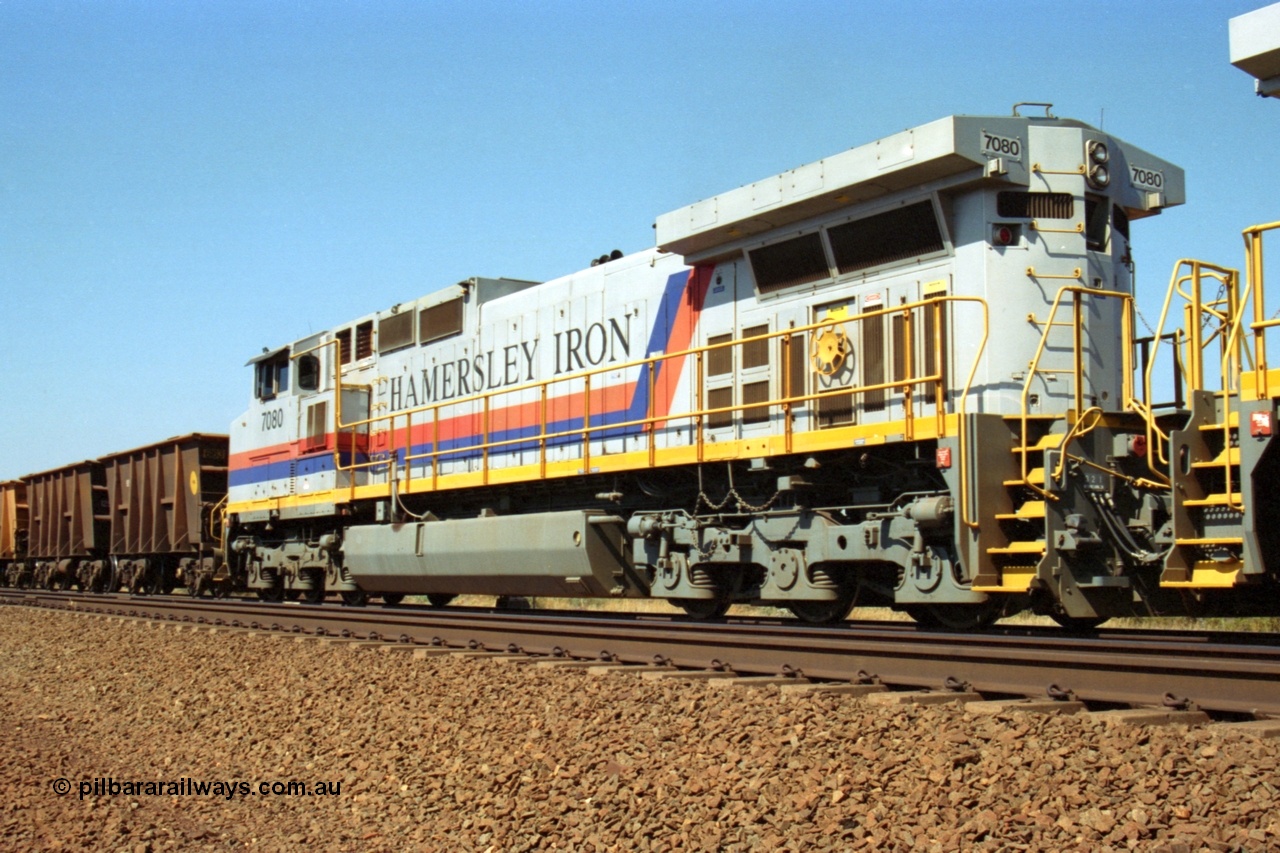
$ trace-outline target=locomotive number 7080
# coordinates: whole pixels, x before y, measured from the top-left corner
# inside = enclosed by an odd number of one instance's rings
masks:
[[[1007,156],[1017,159],[1021,159],[1021,139],[1004,137],[982,131],[982,150],[984,154],[990,154]]]
[[[262,412],[262,420],[261,429],[264,431],[274,429],[283,426],[284,422],[284,412],[282,407]]]

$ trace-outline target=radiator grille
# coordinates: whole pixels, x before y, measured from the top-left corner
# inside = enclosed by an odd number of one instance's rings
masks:
[[[839,272],[843,274],[898,261],[945,249],[932,202],[924,201],[832,228],[827,232]]]
[[[767,293],[788,287],[813,282],[829,277],[830,273],[822,245],[821,236],[816,232],[758,249],[749,253],[752,267],[760,293]]]

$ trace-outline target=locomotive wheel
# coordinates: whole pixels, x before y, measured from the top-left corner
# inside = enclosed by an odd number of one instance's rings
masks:
[[[450,604],[456,598],[455,594],[433,593],[427,596],[429,603],[434,607],[444,607]]]
[[[921,627],[959,631],[981,630],[989,627],[1004,614],[1002,607],[990,601],[985,603],[972,605],[962,604],[913,605],[904,609]]]
[[[318,605],[323,603],[326,597],[326,593],[322,585],[311,589],[300,591],[300,597],[302,602],[309,605]]]
[[[214,580],[211,584],[211,594],[214,599],[225,599],[229,597],[231,590],[231,585],[230,581],[219,582]]]
[[[681,608],[691,617],[698,620],[712,620],[722,618],[730,608],[731,602],[726,599],[718,598],[716,599],[673,599],[672,603]]]
[[[382,599],[385,605],[390,606],[395,606],[400,604],[406,596],[404,594],[396,593],[392,593],[388,594],[383,594]]]
[[[284,599],[292,602],[297,601],[302,597],[302,591],[294,589],[284,590],[283,595]]]
[[[832,624],[844,621],[852,610],[856,596],[853,590],[841,592],[835,600],[829,601],[795,601],[788,605],[788,609],[801,621],[812,624]]]
[[[279,585],[264,589],[258,589],[257,593],[259,600],[269,603],[281,603],[284,599],[284,590]]]
[[[341,593],[342,602],[344,606],[355,607],[363,607],[367,605],[368,601],[368,594],[360,589],[353,591],[345,591]]]

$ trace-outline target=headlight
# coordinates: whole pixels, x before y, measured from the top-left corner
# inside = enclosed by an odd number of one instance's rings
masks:
[[[1105,143],[1098,141],[1088,143],[1088,157],[1091,162],[1099,165],[1107,163],[1109,159],[1109,151]]]
[[[1104,165],[1093,165],[1088,172],[1088,179],[1090,183],[1099,188],[1104,188],[1108,186],[1110,181],[1110,176],[1108,168]]]

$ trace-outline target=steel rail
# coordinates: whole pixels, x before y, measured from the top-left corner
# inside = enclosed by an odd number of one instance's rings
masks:
[[[233,625],[301,634],[321,634],[409,643],[637,664],[659,663],[745,675],[786,674],[824,680],[879,682],[893,687],[938,690],[962,688],[994,696],[1068,697],[1103,706],[1187,706],[1213,712],[1263,717],[1280,716],[1280,646],[1274,637],[1112,631],[1084,637],[1024,629],[974,634],[919,630],[909,623],[849,623],[836,627],[808,627],[785,620],[746,620],[709,623],[645,614],[570,614],[542,611],[493,611],[476,608],[352,608],[156,597],[99,596],[2,589],[0,603],[214,625]]]

